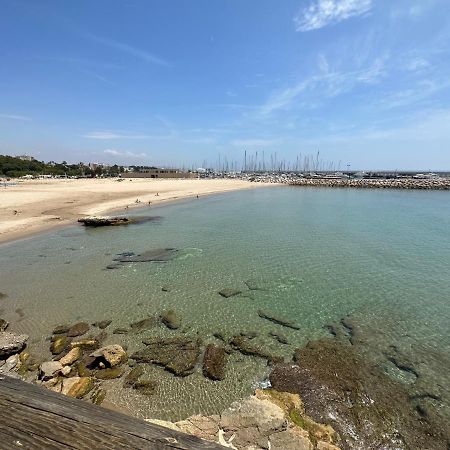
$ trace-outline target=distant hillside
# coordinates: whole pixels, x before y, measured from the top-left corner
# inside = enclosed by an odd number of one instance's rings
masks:
[[[70,177],[77,176],[87,176],[104,175],[113,176],[118,174],[120,168],[116,165],[106,168],[98,167],[94,170],[83,164],[68,164],[64,161],[61,163],[47,163],[39,161],[35,159],[29,160],[24,160],[16,157],[0,155],[0,176],[13,178],[20,177],[27,175],[32,175],[37,176],[41,175],[64,176],[66,175]]]

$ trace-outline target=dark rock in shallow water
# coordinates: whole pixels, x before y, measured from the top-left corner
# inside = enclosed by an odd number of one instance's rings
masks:
[[[93,323],[92,325],[101,329],[104,329],[109,326],[112,322],[112,320],[101,320],[103,321],[98,321]]]
[[[244,282],[248,289],[251,290],[264,290],[264,288],[262,288],[260,283],[254,280],[251,280],[251,279]]]
[[[343,449],[378,449],[382,448],[415,449],[446,449],[450,439],[449,429],[443,422],[427,420],[420,416],[410,402],[404,385],[392,380],[378,368],[372,365],[351,346],[334,339],[324,339],[310,343],[304,348],[296,350],[294,358],[295,364],[277,364],[269,376],[273,389],[299,394],[304,402],[306,413],[316,421],[330,424],[338,433],[341,440],[336,444]]]
[[[13,354],[18,353],[24,348],[28,339],[28,336],[24,334],[19,335],[4,331],[5,332],[0,332],[0,357],[8,356]]]
[[[220,290],[218,293],[223,297],[227,298],[241,294],[241,290],[229,288],[227,288]]]
[[[180,328],[181,324],[182,321],[180,316],[174,311],[172,309],[161,314],[161,321],[170,329],[174,330]]]
[[[173,248],[164,248],[160,249],[149,250],[144,252],[138,255],[132,255],[128,256],[120,255],[113,260],[123,263],[132,262],[166,262],[171,260],[176,257],[178,250]]]
[[[170,292],[171,290],[170,286],[165,285],[167,286],[162,286],[161,290],[163,291],[161,292]]]
[[[1,319],[0,317],[0,332],[1,332],[5,331],[8,327],[9,325],[9,321],[8,323],[5,319]]]
[[[8,295],[2,292],[0,292],[0,300],[6,298],[7,296]]]
[[[269,335],[279,342],[280,343],[284,345],[288,345],[289,343],[288,339],[285,336],[275,332],[269,332]]]
[[[248,341],[249,339],[241,335],[235,336],[231,339],[230,343],[232,347],[240,352],[245,355],[259,357],[266,359],[269,361],[279,362],[280,358],[276,355],[274,355],[268,352],[260,346]]]
[[[142,366],[138,365],[138,366],[134,367],[125,377],[123,385],[125,388],[132,387],[144,373],[144,370]]]
[[[127,334],[130,330],[126,328],[117,328],[113,330],[113,334]]]
[[[140,351],[134,353],[131,358],[139,362],[150,363],[154,363],[162,366],[167,370],[178,376],[187,376],[193,372],[200,353],[200,340],[186,337],[178,337],[180,338],[162,339],[146,339],[142,341],[147,347]]]
[[[152,395],[154,394],[157,387],[157,382],[153,380],[141,380],[135,382],[132,387],[142,394],[145,395]]]
[[[53,331],[53,334],[65,334],[69,331],[70,327],[69,325],[58,325],[60,326],[56,326]]]
[[[91,394],[90,398],[93,404],[97,404],[97,405],[101,404],[106,397],[107,392],[106,391],[105,389],[95,389]]]
[[[90,329],[89,325],[85,322],[79,322],[70,327],[71,328],[67,331],[67,335],[70,337],[75,337],[80,336],[86,333]]]
[[[130,324],[131,330],[136,333],[150,329],[156,326],[157,324],[157,319],[154,317],[149,317]]]
[[[124,369],[119,367],[115,367],[113,368],[107,368],[99,370],[95,373],[95,377],[98,379],[105,380],[119,378],[124,374]]]
[[[259,309],[258,314],[260,317],[270,321],[279,325],[297,330],[301,328],[292,322],[285,319],[260,310]]]
[[[126,217],[86,217],[78,219],[78,222],[86,226],[94,227],[111,226],[122,225],[126,225],[132,222]]]
[[[203,363],[203,374],[207,377],[213,380],[223,380],[225,376],[225,368],[226,364],[227,354],[224,348],[217,346],[213,344],[209,344],[206,348]]]

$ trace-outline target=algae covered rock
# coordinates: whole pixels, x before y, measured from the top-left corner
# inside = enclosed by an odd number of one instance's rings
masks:
[[[206,348],[203,363],[203,374],[207,377],[213,380],[223,380],[225,376],[225,369],[227,357],[227,354],[224,348],[217,346],[213,344],[209,344]]]
[[[94,382],[93,378],[89,377],[74,377],[68,378],[63,380],[63,384],[61,392],[69,397],[78,398],[82,398],[92,390],[94,386]]]
[[[120,378],[124,373],[124,369],[119,367],[115,367],[113,368],[109,368],[103,369],[96,371],[95,376],[98,379],[106,380],[111,379]]]
[[[162,366],[167,370],[178,376],[187,376],[193,372],[200,353],[200,340],[186,337],[178,337],[180,338],[162,339],[148,339],[143,341],[146,346],[146,348],[133,354],[131,358],[136,360],[137,362],[154,363]]]
[[[142,366],[138,365],[139,366],[134,367],[126,376],[124,380],[123,386],[127,388],[133,386],[144,373],[144,370]]]
[[[270,362],[278,362],[282,358],[267,351],[259,345],[255,344],[249,339],[245,336],[239,335],[233,337],[230,342],[232,347],[237,350],[241,353],[245,355],[250,356],[260,357],[266,359]]]
[[[53,355],[57,355],[63,352],[64,350],[68,345],[70,341],[69,340],[66,336],[62,335],[55,335],[57,336],[53,336],[52,341],[50,346],[50,350]]]
[[[152,395],[154,394],[157,387],[157,382],[153,380],[139,380],[134,383],[132,387],[138,391],[142,394],[147,395]]]

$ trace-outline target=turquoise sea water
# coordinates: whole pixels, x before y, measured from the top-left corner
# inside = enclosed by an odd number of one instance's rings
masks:
[[[1,316],[11,322],[11,330],[30,334],[30,352],[49,358],[47,338],[56,324],[113,319],[108,331],[172,308],[183,317],[183,330],[187,336],[200,335],[205,342],[218,342],[212,333],[221,332],[228,336],[242,332],[257,331],[255,340],[273,353],[290,358],[294,349],[313,339],[329,335],[324,326],[350,314],[364,329],[373,330],[368,341],[377,349],[398,343],[420,348],[421,354],[450,355],[450,195],[445,192],[273,187],[224,194],[138,211],[140,215],[160,215],[162,220],[132,226],[92,229],[75,226],[0,247],[0,291],[8,295],[0,301]],[[155,366],[147,365],[147,377],[157,379],[159,384],[156,394],[149,398],[129,389],[123,391],[118,380],[106,382],[109,389],[108,399],[142,417],[180,419],[195,413],[211,414],[221,411],[233,401],[248,395],[270,370],[264,360],[234,353],[230,356],[225,381],[214,382],[204,378],[199,367],[193,375],[180,379]],[[105,269],[117,254],[130,251],[137,253],[161,247],[173,247],[180,250],[177,258],[166,263],[128,263],[116,270]],[[143,334],[109,335],[106,343],[126,343],[130,352],[142,348],[142,337],[182,335],[181,331],[170,331],[162,325]],[[300,331],[283,328],[259,317],[259,309],[290,319],[300,325]],[[432,362],[428,380],[448,381],[450,368]],[[223,288],[241,289],[244,294],[226,299],[217,294]],[[274,331],[283,333],[290,345],[282,345],[267,334]],[[249,290],[245,282],[250,281],[262,289]],[[162,286],[170,287],[169,292],[162,292]]]

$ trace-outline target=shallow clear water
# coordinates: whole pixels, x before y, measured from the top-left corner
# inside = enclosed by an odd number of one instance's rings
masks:
[[[49,358],[47,338],[55,324],[114,319],[107,331],[172,308],[183,316],[183,328],[187,336],[199,334],[206,342],[219,342],[211,335],[219,331],[229,336],[245,331],[258,331],[257,340],[274,353],[290,358],[294,349],[312,339],[329,335],[324,326],[349,314],[377,331],[378,345],[387,345],[407,339],[418,343],[422,348],[448,355],[450,351],[449,319],[450,315],[450,197],[448,193],[435,191],[396,191],[274,187],[224,194],[138,211],[142,215],[153,214],[163,216],[160,221],[125,227],[91,229],[75,226],[0,247],[0,290],[9,296],[0,300],[1,316],[11,322],[11,330],[29,333],[31,351]],[[218,413],[233,401],[247,395],[269,373],[265,361],[233,353],[229,360],[226,379],[220,383],[205,379],[199,367],[193,375],[180,379],[155,366],[147,366],[147,376],[160,380],[157,393],[149,398],[129,389],[120,390],[120,381],[109,381],[108,399],[142,417],[179,419],[195,413]],[[117,270],[105,269],[116,255],[126,251],[139,252],[162,247],[180,248],[180,256],[166,263],[129,263]],[[107,342],[127,344],[130,352],[142,347],[142,337],[181,335],[179,331],[170,331],[162,325],[143,334],[109,335]],[[298,331],[281,327],[257,316],[260,309],[288,318],[301,326]],[[223,287],[243,290],[243,295],[225,299],[217,294]],[[267,334],[272,331],[280,332],[288,338],[290,345],[281,345]],[[250,291],[245,283],[248,279],[263,289]],[[162,292],[162,286],[170,286],[170,292]],[[443,368],[440,377],[450,368]]]

